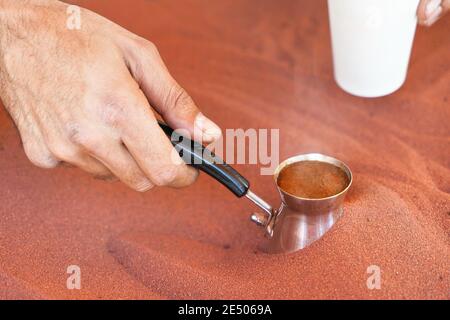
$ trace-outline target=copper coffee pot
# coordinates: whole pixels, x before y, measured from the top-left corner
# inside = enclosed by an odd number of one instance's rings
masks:
[[[317,153],[294,156],[281,163],[274,172],[275,184],[282,169],[291,164],[303,161],[315,161],[327,163],[338,167],[347,175],[348,183],[345,189],[337,194],[322,199],[311,199],[298,197],[284,191],[277,185],[281,198],[281,205],[276,209],[250,190],[250,183],[238,172],[202,145],[183,136],[164,124],[159,124],[169,138],[182,159],[188,164],[208,174],[226,187],[239,198],[245,197],[260,208],[263,212],[255,213],[251,216],[251,220],[265,229],[266,237],[270,240],[264,250],[269,253],[289,253],[302,249],[320,238],[330,229],[343,213],[343,200],[352,183],[352,174],[347,165],[337,159]]]

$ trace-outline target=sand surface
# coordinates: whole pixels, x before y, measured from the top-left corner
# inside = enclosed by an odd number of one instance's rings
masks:
[[[325,1],[246,1],[166,0],[156,1],[78,1],[156,43],[173,74],[192,95],[202,109],[224,128],[281,128],[280,160],[299,153],[320,152],[339,158],[348,164],[354,173],[354,183],[345,204],[345,214],[323,238],[304,250],[290,255],[265,255],[257,250],[262,234],[248,219],[254,207],[245,200],[237,200],[225,189],[203,174],[192,188],[181,190],[158,189],[146,194],[138,194],[117,183],[110,184],[93,179],[77,169],[61,168],[50,171],[34,168],[24,155],[16,130],[4,110],[0,108],[0,298],[105,298],[289,298],[450,298],[450,92],[450,43],[448,39],[450,16],[429,30],[419,28],[407,83],[400,91],[389,97],[367,100],[350,96],[339,90],[333,81],[327,17]],[[277,204],[277,197],[271,176],[260,176],[257,165],[238,165],[238,169],[251,181],[255,192]],[[382,273],[381,290],[369,290],[366,285],[367,267],[378,265]],[[81,267],[81,290],[66,289],[67,268],[70,264]]]

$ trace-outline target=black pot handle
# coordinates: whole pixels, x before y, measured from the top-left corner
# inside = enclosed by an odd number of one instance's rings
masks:
[[[161,122],[158,123],[162,129],[169,138],[172,144],[179,154],[182,159],[188,164],[208,174],[226,187],[238,197],[244,197],[249,189],[249,182],[233,168],[227,164],[219,157],[199,143],[191,140],[181,135],[165,124]]]

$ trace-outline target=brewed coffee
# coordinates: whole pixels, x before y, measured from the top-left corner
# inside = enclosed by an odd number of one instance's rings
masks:
[[[301,161],[289,165],[282,169],[278,176],[277,183],[280,188],[285,192],[297,197],[312,199],[321,199],[336,195],[346,189],[350,181],[348,175],[340,168],[332,164],[319,161]]]

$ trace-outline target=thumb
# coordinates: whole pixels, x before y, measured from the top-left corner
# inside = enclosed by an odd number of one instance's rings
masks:
[[[222,135],[221,130],[215,123],[204,115],[198,108],[193,100],[189,95],[179,84],[172,80],[171,83],[159,83],[159,85],[164,86],[161,90],[164,103],[157,105],[155,103],[155,108],[161,115],[167,123],[175,129],[183,129],[188,130],[193,138],[202,142],[209,143],[213,142],[219,139]]]
[[[186,130],[197,140],[201,140],[200,142],[210,143],[219,139],[222,135],[221,130],[216,124],[200,112],[193,100],[189,95],[175,80],[170,74],[158,52],[155,46],[146,40],[144,40],[137,44],[141,46],[138,50],[131,50],[128,64],[133,76],[140,86],[152,106],[173,129],[182,129]]]

